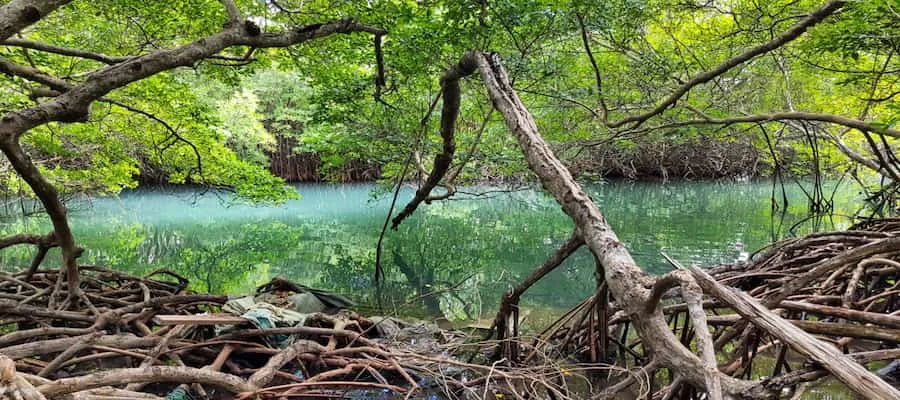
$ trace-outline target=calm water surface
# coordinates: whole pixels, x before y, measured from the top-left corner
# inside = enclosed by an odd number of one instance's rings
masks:
[[[296,188],[303,198],[275,207],[231,204],[226,196],[185,189],[142,189],[124,193],[118,198],[97,199],[79,204],[70,214],[77,240],[86,250],[80,262],[107,266],[140,274],[167,267],[189,277],[195,290],[235,294],[245,293],[279,275],[310,285],[342,292],[363,303],[374,303],[373,277],[376,242],[390,202],[389,196],[374,197],[372,185],[301,185]],[[554,201],[538,190],[523,190],[461,199],[424,206],[396,231],[388,231],[384,246],[386,307],[400,313],[441,313],[454,320],[476,319],[493,313],[502,293],[534,270],[570,235],[572,224]],[[660,251],[681,261],[709,265],[732,261],[775,239],[811,231],[846,227],[858,203],[856,190],[841,187],[835,193],[836,218],[807,219],[807,202],[798,186],[788,187],[790,205],[783,216],[771,213],[771,183],[637,183],[617,182],[588,186],[589,192],[644,270],[659,274],[669,270]],[[522,305],[549,316],[574,305],[589,296],[594,286],[592,258],[583,249],[527,293]],[[50,227],[45,218],[0,220],[1,233],[46,232]],[[0,265],[9,271],[28,264],[33,249],[20,246],[0,252]],[[806,396],[811,399],[842,399],[844,395],[825,390]],[[412,187],[401,192],[400,207],[412,196]],[[422,301],[415,298],[432,290],[442,293]],[[59,255],[53,253],[44,265],[58,265]]]
[[[70,216],[79,244],[87,249],[81,263],[105,265],[139,274],[166,267],[188,276],[197,290],[231,293],[244,293],[278,275],[312,285],[348,293],[362,301],[371,300],[375,245],[390,202],[389,196],[374,196],[372,185],[301,185],[296,188],[303,198],[275,207],[232,204],[226,196],[185,189],[142,189],[124,193],[118,198],[96,199],[78,204]],[[568,237],[572,225],[553,200],[537,190],[518,190],[425,205],[396,231],[387,232],[383,258],[392,304],[400,304],[427,291],[446,290],[439,300],[420,305],[458,319],[476,317],[491,310],[503,292],[539,265]],[[798,186],[788,187],[790,205],[784,218],[772,216],[769,183],[639,183],[617,182],[588,186],[590,193],[638,262],[647,271],[664,274],[669,268],[659,252],[663,252],[681,261],[709,265],[734,261],[740,256],[785,235],[805,233],[811,230],[841,228],[847,224],[845,217],[806,220],[806,200]],[[529,292],[526,303],[553,308],[571,307],[590,294],[593,287],[593,261],[584,249]],[[3,232],[42,232],[50,229],[43,217],[0,221]],[[0,253],[0,264],[9,269],[28,264],[33,249],[21,246]],[[835,192],[837,214],[854,213],[857,192],[846,187]],[[412,196],[412,187],[401,192],[400,206]],[[59,262],[55,254],[45,265]],[[490,188],[470,189],[482,193]]]

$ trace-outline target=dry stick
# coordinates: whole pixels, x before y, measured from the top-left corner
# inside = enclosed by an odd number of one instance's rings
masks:
[[[489,339],[495,332],[498,339],[505,339],[509,337],[509,317],[513,310],[518,308],[518,304],[522,294],[543,277],[557,268],[572,254],[584,244],[576,230],[570,237],[561,247],[556,250],[546,262],[533,272],[518,285],[504,295],[490,331],[488,335],[485,339]],[[495,357],[503,353],[509,353],[513,349],[501,344],[499,353]],[[503,354],[513,360],[517,358],[519,354]]]
[[[42,369],[38,374],[39,377],[47,377],[56,371],[62,364],[93,343],[96,339],[104,334],[103,330],[91,334],[82,336],[82,339],[61,353]]]
[[[859,311],[848,308],[838,307],[785,300],[780,303],[778,307],[789,310],[806,312],[808,313],[842,318],[848,320],[879,325],[880,326],[894,328],[900,328],[900,317],[871,312]]]
[[[283,350],[275,356],[270,358],[268,362],[248,379],[247,384],[253,387],[254,389],[263,387],[272,379],[276,371],[289,362],[296,358],[299,354],[306,353],[320,353],[326,348],[321,345],[313,341],[300,339],[290,347]]]
[[[876,375],[870,372],[832,347],[821,342],[799,328],[778,316],[744,293],[731,289],[720,284],[703,270],[689,265],[688,269],[702,288],[706,291],[732,307],[739,314],[795,350],[820,364],[842,382],[857,393],[871,399],[886,400],[900,398],[900,391],[884,382]]]
[[[875,326],[865,326],[853,324],[835,323],[818,321],[796,320],[785,320],[789,323],[811,334],[817,334],[875,340],[896,343],[900,343],[900,329],[894,329]],[[712,316],[708,317],[710,325],[726,325],[735,324],[744,320],[737,315],[728,315],[726,316]]]
[[[91,334],[86,335],[41,341],[22,344],[5,348],[1,352],[12,359],[19,359],[41,355],[61,352],[77,343],[85,337]],[[93,345],[105,346],[119,348],[136,348],[149,347],[155,345],[162,338],[158,337],[138,337],[130,335],[107,335],[97,338]]]
[[[27,316],[33,318],[46,318],[75,321],[84,322],[93,322],[95,318],[84,313],[68,311],[56,311],[49,308],[24,305],[20,305],[14,301],[4,299],[0,299],[0,314],[5,315],[18,315]]]
[[[619,393],[627,389],[639,381],[641,375],[650,379],[659,367],[655,360],[652,360],[645,365],[634,372],[629,371],[628,376],[615,384],[606,388],[599,394],[593,397],[594,400],[606,400],[615,399]]]
[[[150,367],[166,349],[171,338],[180,334],[184,327],[180,325],[172,329],[167,334],[163,336],[161,341],[151,350],[146,359],[140,364],[140,368]],[[125,390],[138,391],[145,385],[137,383],[133,383],[126,386]]]
[[[81,335],[90,333],[92,329],[86,328],[75,328],[53,327],[43,327],[39,328],[11,332],[0,336],[0,349],[7,346],[26,340],[33,340],[38,337],[44,336],[67,335]]]
[[[154,366],[146,368],[126,368],[100,372],[78,377],[61,379],[41,385],[36,389],[48,397],[53,397],[95,388],[99,388],[116,384],[162,382],[187,383],[202,383],[221,387],[233,393],[251,392],[254,388],[239,378],[229,374],[186,367]]]

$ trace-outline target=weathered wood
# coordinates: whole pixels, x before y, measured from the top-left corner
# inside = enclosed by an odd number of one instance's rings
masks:
[[[900,329],[894,329],[875,326],[868,326],[851,324],[816,321],[786,319],[786,321],[809,333],[841,337],[846,337],[900,343]],[[738,315],[725,315],[723,316],[709,316],[708,321],[710,325],[726,326],[734,324],[742,320],[742,316]]]
[[[51,398],[70,393],[117,384],[158,382],[197,383],[210,384],[224,388],[235,394],[254,390],[255,388],[234,375],[194,368],[182,367],[155,366],[144,368],[127,368],[98,372],[93,374],[72,378],[61,379],[44,384],[35,388],[44,395]]]
[[[893,400],[900,399],[900,391],[890,385],[833,347],[816,339],[806,332],[767,309],[756,300],[744,293],[727,287],[719,283],[703,270],[693,266],[687,266],[689,270],[704,290],[735,309],[739,314],[795,350],[819,364],[851,389],[869,399],[884,400]]]
[[[236,316],[229,314],[209,314],[207,315],[158,315],[153,318],[154,323],[161,326],[178,325],[238,325],[250,322],[245,318]]]
[[[792,310],[801,311],[817,315],[836,317],[859,322],[876,324],[885,327],[900,328],[900,316],[861,311],[841,307],[837,307],[786,300],[781,302],[777,307]]]
[[[509,131],[516,137],[529,167],[538,177],[543,187],[552,195],[575,224],[587,246],[602,266],[602,271],[598,271],[604,278],[612,295],[629,315],[642,340],[643,347],[664,367],[677,372],[695,387],[705,388],[709,382],[719,382],[725,396],[738,396],[751,383],[732,378],[717,371],[708,369],[706,363],[680,342],[672,333],[660,308],[656,307],[649,313],[645,308],[654,279],[643,272],[620,241],[597,206],[554,153],[548,144],[539,133],[535,122],[510,83],[506,72],[495,54],[469,53],[463,58],[474,58],[494,106],[503,116]]]

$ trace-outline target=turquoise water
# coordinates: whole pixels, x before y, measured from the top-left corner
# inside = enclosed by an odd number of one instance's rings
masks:
[[[363,303],[374,303],[373,277],[376,242],[390,202],[390,196],[374,196],[372,185],[301,185],[296,188],[303,198],[274,207],[233,204],[228,196],[191,189],[141,189],[124,193],[118,198],[95,199],[74,204],[70,217],[77,239],[86,250],[80,261],[84,264],[98,264],[139,274],[169,267],[189,278],[197,291],[244,293],[278,275],[310,285],[343,292]],[[572,224],[555,203],[539,190],[467,189],[485,194],[425,205],[396,231],[389,231],[385,239],[383,260],[387,278],[382,305],[408,311],[443,314],[452,319],[472,319],[492,312],[502,293],[540,265],[570,233]],[[806,200],[798,186],[788,187],[790,204],[785,215],[771,213],[771,183],[642,183],[616,182],[587,186],[590,193],[642,268],[655,274],[670,270],[659,252],[664,252],[680,261],[709,265],[735,261],[740,255],[790,233],[792,224],[796,233],[845,227],[848,219],[842,216],[806,220]],[[590,294],[594,286],[592,259],[583,249],[530,291],[522,304],[530,307],[556,309],[571,307]],[[49,225],[44,218],[4,219],[0,228],[5,233],[49,231]],[[34,249],[21,246],[0,252],[0,265],[9,270],[27,265]],[[835,192],[836,213],[846,215],[856,211],[856,191],[845,187]],[[398,207],[411,197],[414,188],[402,190]],[[441,295],[410,302],[415,296],[441,290]],[[58,255],[52,253],[44,265],[58,265]]]

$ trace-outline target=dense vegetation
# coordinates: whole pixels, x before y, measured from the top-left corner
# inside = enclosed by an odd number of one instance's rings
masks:
[[[192,301],[170,285],[85,266],[78,260],[86,250],[73,233],[67,213],[70,196],[115,194],[144,182],[167,182],[235,192],[237,199],[273,204],[299,196],[284,180],[354,180],[384,178],[384,182],[417,181],[419,188],[403,209],[391,204],[384,226],[396,229],[422,205],[454,196],[457,186],[478,180],[536,179],[567,216],[571,234],[539,268],[503,295],[491,331],[497,345],[493,359],[528,362],[520,351],[518,305],[522,294],[584,245],[595,259],[593,295],[572,312],[582,320],[566,328],[590,349],[586,361],[595,366],[608,365],[607,350],[619,346],[622,367],[628,367],[627,352],[647,374],[668,369],[670,384],[658,397],[681,393],[680,398],[776,398],[783,387],[752,378],[749,360],[741,373],[716,360],[733,345],[732,360],[746,360],[757,334],[769,337],[798,352],[860,394],[873,398],[896,398],[900,393],[843,353],[769,310],[801,293],[805,300],[811,287],[838,296],[844,310],[811,306],[840,316],[893,312],[893,305],[853,310],[859,286],[880,291],[896,289],[895,235],[893,221],[874,223],[872,232],[813,237],[805,250],[824,258],[797,255],[793,243],[776,249],[771,262],[785,279],[767,281],[741,292],[729,288],[705,271],[667,259],[676,270],[655,277],[643,270],[576,176],[743,177],[769,173],[783,182],[787,176],[811,175],[817,185],[808,193],[810,212],[829,210],[822,177],[847,174],[869,191],[879,210],[896,207],[900,162],[895,153],[900,37],[898,1],[635,1],[406,1],[206,0],[183,2],[12,0],[0,5],[1,152],[6,209],[28,214],[27,203],[46,213],[53,228],[48,233],[20,232],[0,239],[0,249],[26,243],[36,248],[29,270],[3,278],[2,310],[24,317],[13,339],[47,334],[34,323],[44,314],[89,323],[75,332],[105,335],[100,329],[132,323],[123,316],[133,311]],[[248,380],[194,367],[120,371],[133,383],[198,374],[233,381],[232,394],[262,391],[274,373],[300,354],[331,353],[343,333],[331,335],[328,346],[298,347],[272,358]],[[373,283],[385,278],[382,260],[388,256],[419,295],[433,283],[463,272],[432,265],[422,247],[383,252],[381,232],[375,252]],[[190,266],[211,268],[237,244],[181,257]],[[82,349],[80,341],[38,371],[44,377]],[[60,248],[62,269],[39,269],[50,248]],[[715,297],[735,319],[708,316],[709,297]],[[59,380],[39,386],[48,396],[78,387]],[[887,265],[893,280],[867,277],[868,264]],[[428,249],[464,254],[456,240],[448,239]],[[14,362],[2,358],[2,384],[17,377]],[[92,380],[124,382],[103,372],[74,379],[88,386]],[[677,291],[682,310],[664,310],[663,297]],[[839,322],[831,336],[868,329]],[[135,286],[105,297],[112,281]],[[671,322],[684,312],[684,324],[677,338]],[[149,284],[166,286],[163,297],[153,298]],[[249,244],[242,265],[260,257]],[[771,207],[786,209],[787,193],[780,202],[773,193]],[[639,337],[639,355],[628,342],[630,331]],[[734,325],[713,332],[709,320]],[[240,228],[248,242],[255,240],[252,227]],[[755,266],[768,277],[769,260]],[[149,336],[150,329],[134,324],[135,332]],[[332,319],[335,332],[350,326]],[[294,242],[305,233],[284,231]],[[813,258],[816,264],[793,268]]]
[[[365,180],[397,177],[412,148],[426,157],[440,148],[436,119],[419,124],[439,95],[439,73],[469,48],[499,51],[545,135],[577,174],[618,176],[701,177],[806,174],[823,169],[833,173],[880,170],[885,177],[896,177],[891,139],[815,120],[822,118],[765,116],[772,113],[799,112],[834,115],[867,121],[880,128],[896,124],[897,68],[896,2],[850,2],[842,11],[786,45],[748,61],[692,89],[686,97],[638,128],[610,126],[609,121],[650,109],[676,87],[749,48],[776,37],[816,4],[810,1],[768,2],[612,1],[600,5],[580,1],[427,2],[286,1],[239,1],[239,6],[263,32],[278,32],[297,26],[349,16],[388,32],[378,36],[380,65],[369,34],[333,36],[282,50],[237,46],[185,68],[166,71],[111,92],[93,107],[85,124],[52,123],[33,128],[22,143],[42,172],[64,193],[114,193],[142,182],[192,183],[231,188],[253,200],[277,200],[292,196],[268,170],[290,180]],[[216,0],[173,5],[153,2],[110,1],[67,5],[7,41],[2,49],[3,110],[12,110],[42,101],[61,84],[79,84],[96,68],[159,49],[189,42],[220,29],[225,11]],[[521,156],[488,104],[477,94],[464,104],[457,136],[463,170],[457,180],[527,178]],[[9,195],[29,192],[4,159],[2,189]],[[465,93],[482,91],[477,84],[464,84]]]

